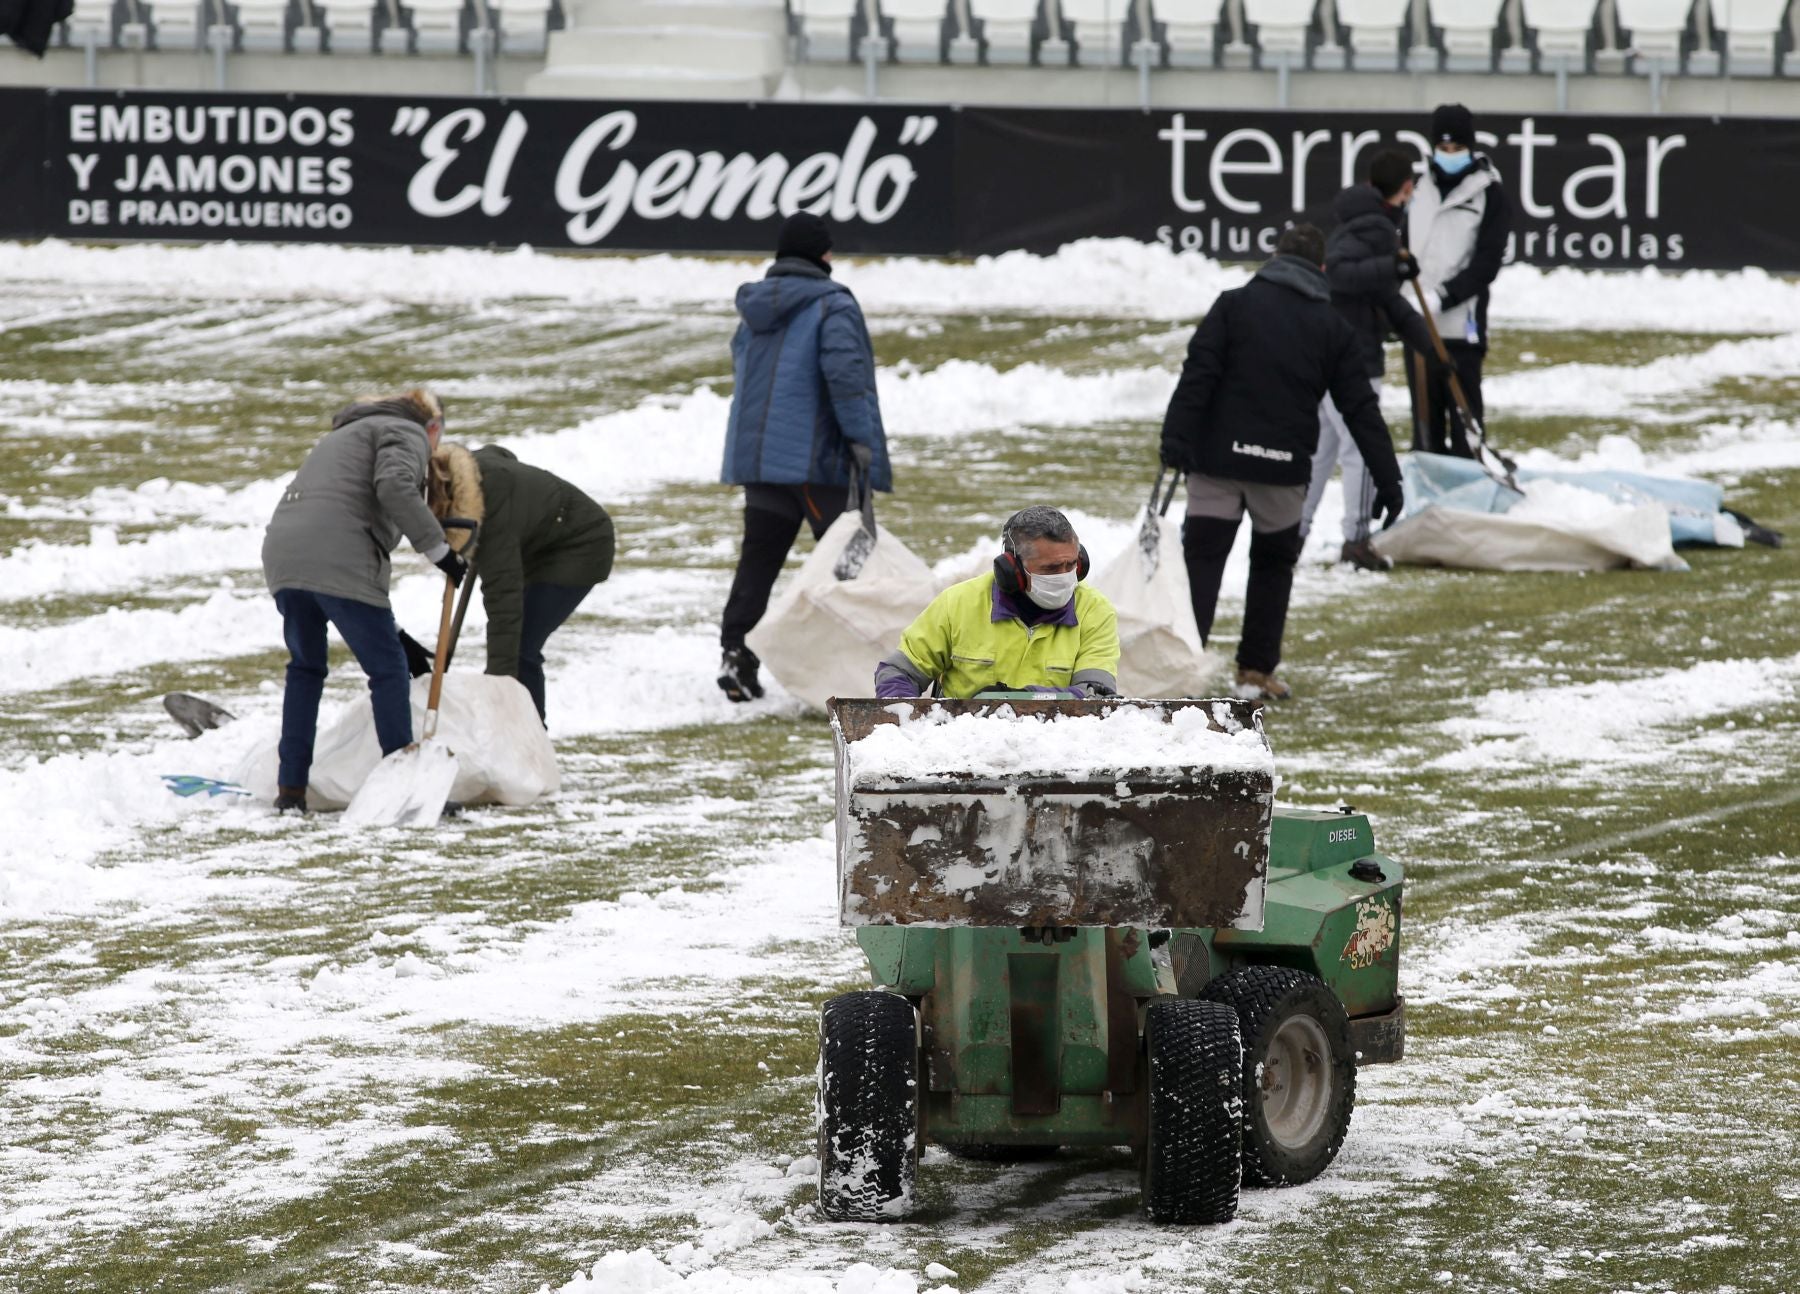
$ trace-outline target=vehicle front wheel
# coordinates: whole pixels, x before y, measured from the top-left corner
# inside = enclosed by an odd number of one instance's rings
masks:
[[[827,1218],[843,1221],[886,1221],[904,1218],[912,1209],[918,1157],[918,1055],[915,1011],[908,999],[889,992],[865,991],[841,995],[828,1001],[822,1009],[818,1098],[819,1211]]]
[[[1236,1014],[1223,1004],[1193,1000],[1162,1000],[1150,1005],[1146,1018],[1148,1073],[1146,1140],[1142,1162],[1142,1208],[1152,1221],[1165,1224],[1210,1224],[1230,1221],[1235,1215],[1239,1195],[1243,1056]]]

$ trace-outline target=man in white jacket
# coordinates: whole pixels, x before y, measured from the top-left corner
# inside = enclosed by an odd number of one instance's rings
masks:
[[[1477,150],[1473,115],[1463,104],[1445,104],[1434,110],[1430,135],[1434,149],[1408,208],[1403,240],[1418,263],[1420,281],[1460,383],[1477,419],[1484,417],[1481,390],[1482,366],[1488,343],[1489,288],[1501,269],[1512,221],[1512,206],[1490,157]],[[1455,413],[1446,373],[1433,372],[1429,359],[1421,382],[1420,366],[1409,353],[1407,366],[1414,413],[1413,449],[1471,457],[1476,453]]]

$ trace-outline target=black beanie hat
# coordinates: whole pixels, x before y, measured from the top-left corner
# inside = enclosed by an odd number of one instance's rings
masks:
[[[1473,152],[1476,144],[1472,112],[1462,104],[1442,104],[1434,110],[1431,127],[1431,139],[1434,144],[1447,141],[1458,143]]]
[[[824,256],[833,246],[828,224],[818,215],[805,212],[798,212],[787,218],[782,227],[776,252],[777,258],[796,257],[810,261],[825,268]]]

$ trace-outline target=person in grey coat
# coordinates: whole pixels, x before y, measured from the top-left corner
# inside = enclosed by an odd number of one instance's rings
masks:
[[[335,626],[368,676],[377,735],[384,756],[412,744],[410,677],[399,631],[389,605],[390,554],[402,537],[459,584],[467,565],[451,547],[425,499],[429,456],[443,429],[443,408],[432,392],[417,388],[396,395],[362,397],[333,416],[331,430],[311,451],[279,501],[265,534],[262,557],[265,579],[283,619],[289,653],[278,756],[277,811],[304,810],[320,702],[327,673],[327,626]]]

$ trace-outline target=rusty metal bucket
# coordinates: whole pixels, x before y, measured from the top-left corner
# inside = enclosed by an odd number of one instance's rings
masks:
[[[1273,766],[1256,707],[1242,700],[832,700],[829,704],[837,751],[837,831],[841,923],[938,927],[1261,927],[1273,795]],[[1246,736],[1260,745],[1260,758],[1211,764],[1202,743],[1187,757],[1148,766],[1066,773],[978,774],[953,767],[905,777],[859,767],[855,747],[882,726],[918,719],[972,716],[997,724],[1028,724],[1141,710],[1168,722],[1178,711],[1200,708],[1210,731]]]

